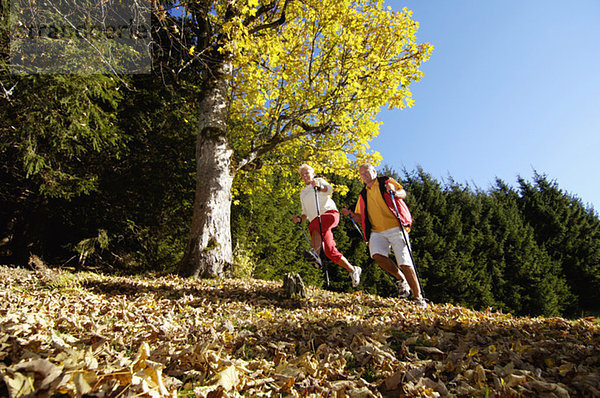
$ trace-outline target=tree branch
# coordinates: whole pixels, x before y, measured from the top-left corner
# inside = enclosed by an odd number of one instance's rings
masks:
[[[273,28],[283,25],[285,22],[285,12],[291,0],[285,0],[284,5],[283,5],[279,19],[270,23],[260,25],[248,31],[251,35],[262,30]],[[275,1],[266,6],[260,7],[257,13],[257,16],[263,13],[265,13],[271,9],[275,6]],[[248,21],[249,24],[252,21]],[[265,10],[262,9],[265,8]]]
[[[286,123],[281,132],[273,136],[264,144],[257,147],[237,163],[237,170],[246,170],[253,169],[252,164],[255,164],[265,154],[271,151],[283,143],[304,137],[304,136],[325,134],[333,128],[333,124],[329,122],[316,126],[312,126],[301,120],[297,119],[293,119]],[[296,133],[288,135],[283,134],[287,131],[291,130],[294,126],[300,127],[302,130]]]

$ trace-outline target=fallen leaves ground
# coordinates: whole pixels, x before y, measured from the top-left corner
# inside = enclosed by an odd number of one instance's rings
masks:
[[[113,397],[145,396],[236,397],[313,397],[516,396],[538,396],[553,397],[600,396],[600,327],[587,320],[569,321],[559,318],[522,318],[491,311],[479,312],[449,305],[434,304],[424,311],[405,300],[378,297],[361,293],[339,294],[309,287],[307,300],[285,299],[280,282],[226,279],[212,280],[190,280],[172,276],[150,277],[123,277],[52,270],[38,271],[0,267],[0,396]]]

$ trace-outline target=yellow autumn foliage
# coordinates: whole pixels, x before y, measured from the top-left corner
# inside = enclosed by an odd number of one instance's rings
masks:
[[[417,22],[412,19],[410,10],[395,11],[374,0],[310,0],[289,2],[285,10],[285,23],[266,29],[257,29],[275,18],[267,13],[257,13],[260,7],[267,6],[268,0],[250,0],[240,5],[238,18],[229,19],[222,28],[228,40],[224,41],[222,50],[230,53],[234,61],[231,81],[230,138],[239,159],[269,148],[262,156],[262,169],[248,177],[242,170],[234,189],[250,193],[258,187],[265,189],[264,175],[290,176],[293,183],[298,182],[295,173],[301,163],[310,162],[318,173],[333,172],[347,176],[356,176],[356,165],[367,161],[378,165],[381,156],[370,149],[369,143],[379,132],[380,123],[376,117],[384,105],[393,110],[413,105],[409,85],[422,77],[421,64],[430,56],[432,45],[416,43]]]

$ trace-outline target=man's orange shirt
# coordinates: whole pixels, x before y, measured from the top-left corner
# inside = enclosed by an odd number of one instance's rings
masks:
[[[367,195],[368,215],[371,226],[371,230],[374,232],[381,232],[396,227],[400,225],[397,218],[390,210],[382,196],[378,184],[374,183],[370,188],[366,186]],[[391,177],[389,181],[390,182],[395,185],[397,190],[403,189],[401,185],[393,179]],[[356,214],[360,214],[360,206],[358,202],[354,211]]]

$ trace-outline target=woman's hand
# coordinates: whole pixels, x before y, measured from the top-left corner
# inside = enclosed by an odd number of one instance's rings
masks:
[[[293,222],[297,224],[302,222],[305,218],[306,217],[302,216],[293,215],[292,218]]]
[[[327,188],[326,187],[321,185],[317,180],[313,180],[311,183],[312,186],[317,188],[318,191],[321,191],[326,192],[327,190]]]

